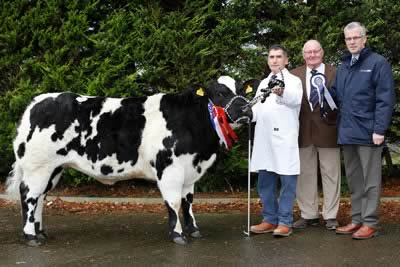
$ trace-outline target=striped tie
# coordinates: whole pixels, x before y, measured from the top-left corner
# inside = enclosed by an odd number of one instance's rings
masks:
[[[351,67],[352,65],[353,67],[354,63],[355,65],[358,60],[358,58],[357,57],[353,57],[351,61]]]
[[[312,85],[311,80],[314,75],[318,73],[317,72],[314,68],[311,72],[312,75],[310,81],[310,96],[309,100],[313,108],[314,111],[316,107],[317,107],[319,103],[319,99],[318,88]]]

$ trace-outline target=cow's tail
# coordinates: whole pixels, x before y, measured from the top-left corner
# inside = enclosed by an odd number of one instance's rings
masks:
[[[23,172],[17,161],[13,164],[13,168],[9,175],[7,179],[6,186],[6,193],[16,199],[19,199],[20,196],[19,191],[21,181],[23,176]]]

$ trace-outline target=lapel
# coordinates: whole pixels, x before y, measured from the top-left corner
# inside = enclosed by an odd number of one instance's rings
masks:
[[[330,65],[326,64],[325,65],[325,75],[327,79],[327,87],[329,88],[331,87],[336,74],[336,68]]]
[[[300,78],[302,82],[303,94],[303,98],[306,103],[308,103],[307,89],[306,86],[306,69],[307,71],[306,65],[303,65],[299,67],[299,73],[300,73],[298,77]]]

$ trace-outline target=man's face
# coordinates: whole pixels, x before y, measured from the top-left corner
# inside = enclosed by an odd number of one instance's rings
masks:
[[[316,42],[307,42],[304,47],[303,52],[303,57],[307,66],[312,69],[316,68],[322,63],[323,59],[324,52],[320,45]]]
[[[366,44],[367,37],[361,35],[361,29],[359,28],[355,28],[353,29],[349,29],[344,32],[346,45],[348,49],[351,54],[358,54],[365,46],[365,42]]]
[[[276,73],[280,72],[280,70],[284,69],[287,64],[288,64],[288,59],[286,55],[285,57],[284,51],[280,49],[272,49],[274,50],[270,50],[268,56],[268,65],[272,73],[276,74]]]

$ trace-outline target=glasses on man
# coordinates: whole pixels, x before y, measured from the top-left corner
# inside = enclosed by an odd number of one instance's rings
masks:
[[[355,41],[357,41],[361,39],[362,38],[364,37],[362,36],[357,36],[353,37],[346,37],[344,38],[346,42]]]
[[[314,50],[308,50],[304,51],[304,54],[309,55],[313,54],[317,54],[321,52],[322,48]]]

